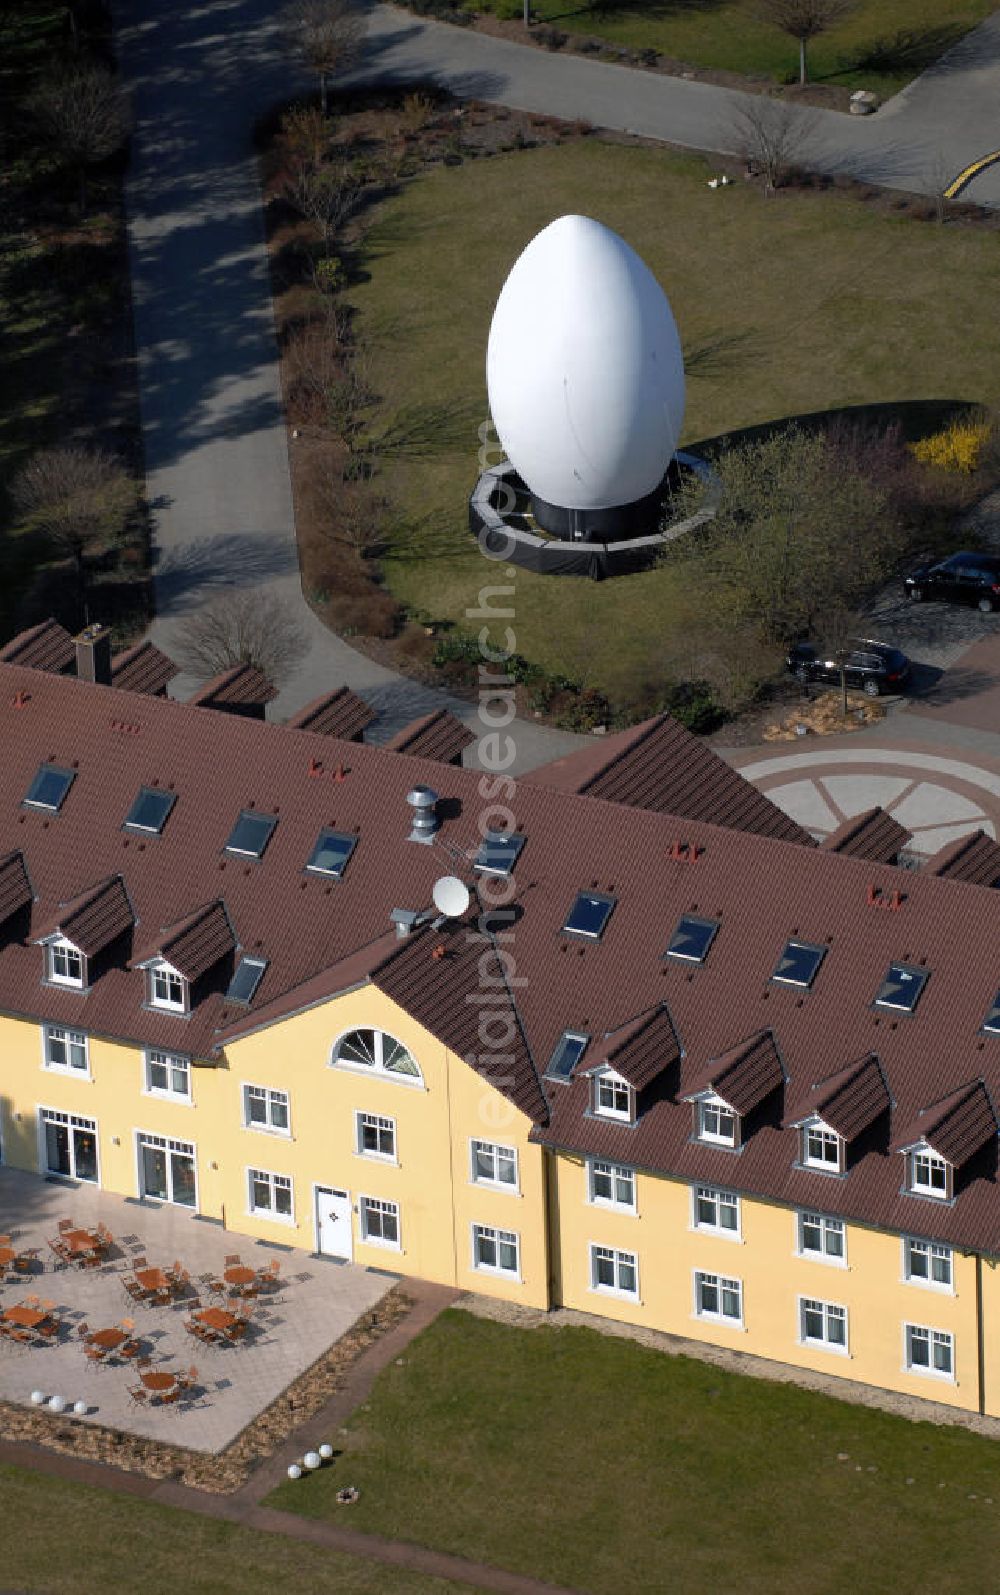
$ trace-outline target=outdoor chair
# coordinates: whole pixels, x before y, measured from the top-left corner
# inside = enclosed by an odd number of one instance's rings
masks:
[[[33,1307],[41,1306],[40,1297],[36,1294],[27,1294],[22,1299],[24,1304]]]
[[[85,1339],[90,1333],[90,1328],[88,1322],[85,1321],[77,1323],[75,1332],[80,1339]]]
[[[56,1305],[56,1301],[43,1298],[41,1298],[39,1304],[41,1308],[46,1311],[50,1311],[54,1309]]]
[[[0,1246],[5,1246],[9,1247],[12,1246],[12,1237],[8,1234],[0,1234]]]
[[[23,1251],[14,1258],[12,1266],[14,1271],[20,1273],[27,1273],[31,1271],[33,1263],[39,1254],[39,1248],[31,1248]]]
[[[84,1347],[86,1356],[89,1361],[95,1363],[102,1363],[107,1353],[106,1348],[100,1346],[87,1343]]]
[[[126,1332],[131,1332],[136,1327],[136,1321],[131,1318],[122,1318],[119,1322],[119,1327]]]
[[[148,1262],[145,1254],[134,1255],[131,1259],[131,1266],[133,1270],[149,1267]]]
[[[54,1265],[56,1269],[68,1267],[68,1259],[65,1250],[60,1242],[51,1239],[47,1239],[47,1244],[56,1257],[57,1261]]]
[[[224,1261],[226,1267],[233,1266],[238,1266],[241,1262],[241,1258],[239,1254],[226,1254]]]
[[[143,1355],[136,1359],[136,1365],[141,1369],[147,1369],[152,1367],[153,1360],[151,1356],[147,1355]]]
[[[137,1281],[123,1278],[122,1283],[123,1288],[133,1303],[142,1303],[145,1298],[145,1293]]]
[[[63,1219],[58,1221],[57,1226],[57,1230],[61,1235],[76,1228],[75,1222],[71,1219]]]
[[[137,1407],[142,1406],[146,1403],[148,1397],[148,1393],[145,1387],[141,1385],[134,1387],[127,1387],[128,1394],[131,1400]]]

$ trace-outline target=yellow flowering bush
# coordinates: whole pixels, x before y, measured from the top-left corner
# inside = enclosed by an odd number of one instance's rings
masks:
[[[983,449],[990,434],[989,423],[981,421],[955,421],[946,429],[910,445],[911,452],[919,462],[948,471],[971,475],[978,467]]]

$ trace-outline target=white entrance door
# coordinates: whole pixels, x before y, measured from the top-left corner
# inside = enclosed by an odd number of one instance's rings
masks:
[[[317,1244],[319,1253],[351,1260],[353,1253],[352,1216],[350,1196],[347,1191],[329,1188],[318,1187],[316,1193],[317,1227]]]

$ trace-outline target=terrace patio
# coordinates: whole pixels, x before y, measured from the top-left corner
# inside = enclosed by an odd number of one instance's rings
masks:
[[[7,1269],[0,1287],[0,1316],[33,1295],[53,1304],[48,1314],[58,1327],[29,1341],[0,1335],[0,1400],[29,1405],[33,1390],[87,1403],[87,1416],[66,1421],[101,1425],[198,1451],[219,1453],[394,1285],[394,1276],[235,1235],[178,1207],[131,1200],[85,1186],[52,1181],[0,1167],[0,1232],[11,1236],[11,1250],[23,1257],[34,1252],[25,1270]],[[106,1226],[114,1241],[89,1261],[63,1261],[50,1245],[67,1219],[84,1231]],[[139,1300],[127,1293],[124,1281],[136,1279],[136,1261],[145,1258],[153,1271],[181,1263],[190,1280]],[[239,1338],[203,1341],[184,1327],[200,1309],[249,1319]],[[112,1329],[131,1319],[128,1338],[136,1347],[113,1348],[101,1361],[89,1357],[82,1324],[92,1333]],[[164,1404],[153,1387],[194,1368],[198,1372]],[[227,1267],[244,1270],[243,1298],[224,1279]],[[128,1392],[143,1383],[148,1395],[138,1405]],[[276,1260],[280,1266],[271,1280],[257,1278]]]

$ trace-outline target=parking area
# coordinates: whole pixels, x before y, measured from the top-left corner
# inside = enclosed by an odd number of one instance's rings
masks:
[[[222,1450],[394,1285],[393,1276],[236,1236],[177,1207],[141,1203],[83,1186],[49,1181],[11,1169],[0,1169],[0,1227],[23,1266],[8,1268],[0,1293],[0,1318],[11,1327],[0,1338],[0,1400],[30,1405],[33,1392],[86,1404],[86,1414],[66,1421],[98,1424],[211,1454]],[[59,1236],[98,1231],[99,1224],[112,1240],[68,1260]],[[142,1296],[127,1291],[126,1284],[159,1272],[177,1284]],[[101,1356],[95,1354],[94,1335],[112,1343],[124,1324],[121,1340]],[[246,1321],[239,1334],[225,1334],[225,1320]],[[204,1328],[221,1330],[207,1335],[186,1328],[200,1319]]]

